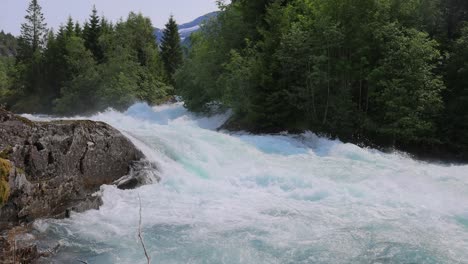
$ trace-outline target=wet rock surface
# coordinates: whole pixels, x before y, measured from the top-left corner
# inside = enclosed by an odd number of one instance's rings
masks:
[[[99,207],[101,203],[100,196],[94,195],[103,184],[111,184],[129,173],[144,156],[131,142],[118,131],[105,123],[89,121],[70,121],[34,122],[22,117],[0,109],[0,158],[9,164],[9,171],[5,178],[7,182],[8,198],[0,206],[0,231],[22,223],[27,223],[39,218],[66,217],[71,210],[80,212],[90,209]]]
[[[144,160],[139,161],[135,162],[130,166],[130,170],[129,174],[121,178],[114,182],[117,187],[122,190],[134,189],[143,185],[145,185],[159,182],[161,180],[158,173],[157,165],[148,161]]]

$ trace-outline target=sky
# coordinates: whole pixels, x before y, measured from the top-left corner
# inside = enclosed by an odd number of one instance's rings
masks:
[[[99,15],[103,15],[112,21],[116,21],[120,18],[126,18],[130,11],[140,12],[145,16],[150,17],[155,27],[163,27],[172,13],[179,24],[189,22],[198,17],[205,14],[218,9],[215,0],[38,0],[46,19],[46,22],[49,28],[57,29],[61,23],[65,23],[70,14],[74,19],[82,22],[86,20],[91,12],[93,5],[96,5]],[[20,26],[24,21],[25,12],[30,0],[0,0],[0,29],[15,35],[20,35]]]

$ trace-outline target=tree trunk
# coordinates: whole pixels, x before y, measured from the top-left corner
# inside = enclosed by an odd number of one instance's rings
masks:
[[[328,44],[327,49],[327,61],[328,59],[327,66],[327,94],[326,105],[322,124],[325,125],[327,121],[328,110],[329,106],[330,88],[330,49]]]
[[[306,98],[311,98],[312,110],[313,115],[311,117],[309,106],[309,104],[307,104],[308,116],[309,122],[313,120],[314,121],[318,120],[317,119],[317,115],[315,101],[315,92],[314,87],[311,82],[312,82],[310,75],[311,70],[310,69],[310,61],[308,62],[307,71],[306,85],[307,87],[308,97]]]
[[[362,107],[362,66],[360,67],[359,80],[359,97],[358,110],[361,111]]]

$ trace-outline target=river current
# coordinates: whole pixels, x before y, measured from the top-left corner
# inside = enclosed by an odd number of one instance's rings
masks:
[[[228,114],[206,117],[194,115],[186,110],[181,103],[152,107],[138,103],[123,113],[111,110],[86,118],[105,122],[124,132],[149,159],[157,164],[161,182],[144,186],[135,190],[119,190],[113,186],[102,186],[104,204],[100,209],[74,214],[69,219],[36,221],[35,228],[46,240],[59,241],[60,247],[57,255],[46,261],[56,263],[76,263],[80,260],[90,263],[145,263],[145,257],[137,235],[139,216],[139,197],[141,197],[143,235],[152,263],[440,263],[468,263],[468,166],[429,163],[417,161],[402,153],[386,153],[319,137],[310,132],[299,135],[253,135],[246,133],[217,132],[216,128],[228,119]],[[28,116],[36,121],[49,118]]]

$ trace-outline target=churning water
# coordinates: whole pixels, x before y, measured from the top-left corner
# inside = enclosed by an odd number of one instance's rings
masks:
[[[214,130],[226,120],[226,114],[207,118],[194,116],[179,103],[151,108],[143,104],[137,104],[124,113],[109,111],[91,117],[91,119],[107,122],[125,133],[150,159],[158,164],[161,183],[126,191],[119,190],[112,186],[102,187],[104,204],[101,209],[73,215],[70,219],[37,221],[35,225],[45,238],[60,240],[61,248],[51,261],[55,263],[76,263],[77,258],[92,263],[146,263],[137,235],[139,216],[139,195],[142,201],[143,235],[153,263],[468,263],[468,166],[452,166],[419,162],[401,154],[388,154],[318,137],[311,133],[296,136],[288,135],[258,135],[221,133]]]

